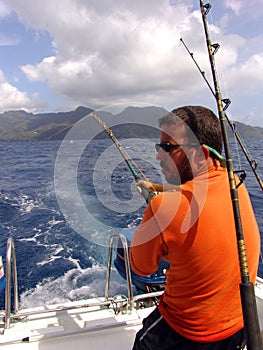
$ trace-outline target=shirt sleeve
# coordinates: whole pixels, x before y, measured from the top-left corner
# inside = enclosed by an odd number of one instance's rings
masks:
[[[135,233],[131,243],[130,252],[130,259],[132,270],[137,274],[142,276],[146,276],[152,274],[158,269],[158,265],[159,261],[165,254],[166,249],[165,244],[163,240],[162,233],[155,218],[151,205],[152,201],[156,201],[156,197],[154,197],[149,204],[145,210],[143,219],[136,232]]]

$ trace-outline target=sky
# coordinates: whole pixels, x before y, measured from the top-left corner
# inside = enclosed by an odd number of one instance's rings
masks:
[[[60,0],[0,0],[0,113],[10,110],[22,109],[28,112],[37,113],[75,110],[79,105],[96,109],[121,103],[128,104],[144,103],[163,107],[169,110],[184,105],[204,105],[216,111],[216,101],[190,56],[180,40],[182,38],[212,86],[211,73],[198,0]],[[220,43],[220,48],[215,57],[220,89],[223,98],[230,98],[232,102],[227,111],[229,119],[263,127],[263,110],[262,106],[263,84],[263,0],[242,0],[210,0],[212,8],[207,16],[212,43]]]

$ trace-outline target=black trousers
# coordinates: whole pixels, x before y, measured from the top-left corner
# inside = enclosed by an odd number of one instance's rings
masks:
[[[132,350],[232,350],[243,349],[245,346],[245,334],[244,329],[242,329],[230,337],[220,341],[207,343],[200,343],[184,338],[172,329],[166,322],[157,308],[143,321],[143,328],[137,333],[133,348]]]

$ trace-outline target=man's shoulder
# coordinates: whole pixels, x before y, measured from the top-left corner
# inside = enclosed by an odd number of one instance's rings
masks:
[[[150,204],[151,207],[156,207],[164,204],[168,205],[172,205],[172,203],[181,199],[183,190],[182,189],[180,186],[177,186],[177,188],[169,191],[161,192],[158,193],[153,197],[152,198],[149,204]]]

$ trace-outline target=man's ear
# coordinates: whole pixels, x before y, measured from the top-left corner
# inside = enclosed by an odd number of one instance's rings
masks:
[[[204,145],[201,146],[201,147],[204,155],[207,160],[210,155],[210,152],[208,148]]]
[[[201,146],[194,149],[193,160],[196,165],[197,165],[198,169],[203,166],[204,160],[206,164],[206,162],[210,155],[210,152],[208,148],[202,145]]]

